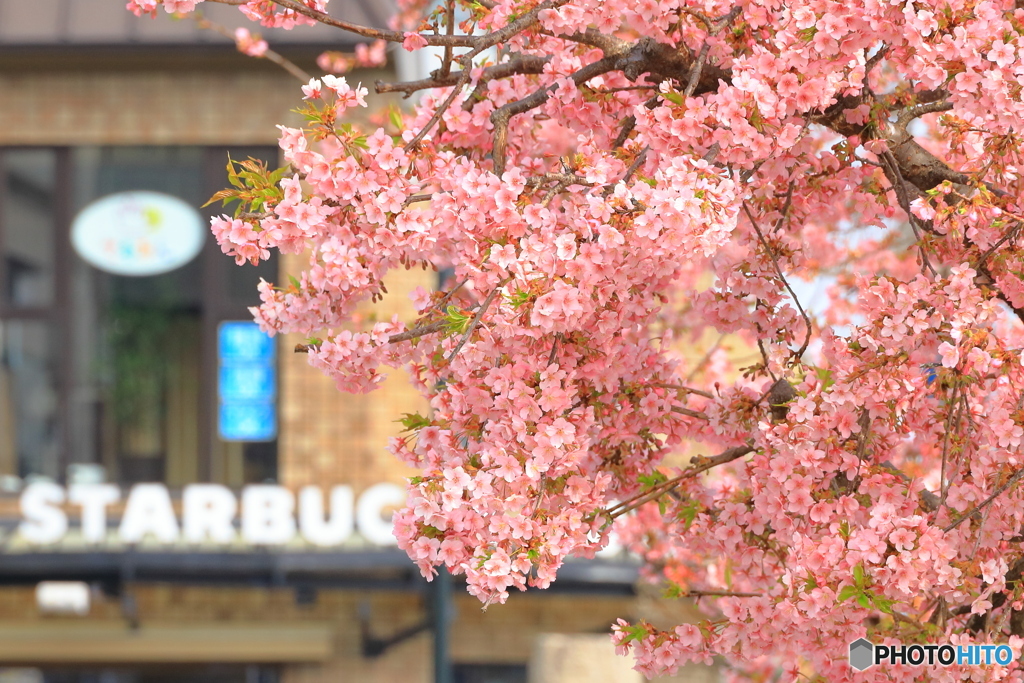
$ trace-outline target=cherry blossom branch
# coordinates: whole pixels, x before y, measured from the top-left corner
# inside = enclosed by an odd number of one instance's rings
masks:
[[[919,495],[919,499],[923,507],[932,513],[937,510],[939,502],[938,496],[932,492],[926,489],[922,489]],[[887,471],[895,475],[908,484],[914,482],[912,478],[894,465],[890,461],[885,461],[879,465]]]
[[[324,12],[309,7],[296,0],[270,0],[275,4],[315,20],[320,23],[337,28],[369,38],[402,43],[406,37],[404,32],[368,27],[337,19]],[[439,36],[421,35],[428,45],[441,46],[472,47],[477,37],[465,35],[455,36]]]
[[[793,356],[799,361],[809,346],[813,328],[810,318],[801,304],[795,292],[788,282],[778,262],[776,255],[767,242],[746,202],[743,202],[743,208],[763,247],[771,260],[776,272],[793,299],[802,317],[806,327],[806,336],[802,345]],[[791,201],[794,184],[791,181],[782,214],[777,225],[777,229],[785,218]],[[765,356],[766,365],[767,367],[767,357]],[[764,356],[764,348],[761,352]]]
[[[711,420],[705,413],[677,406],[673,406],[670,410],[675,413],[707,421]]]
[[[479,81],[477,87],[492,80],[505,78],[516,75],[540,74],[551,58],[529,55],[517,54],[507,62],[484,68]],[[436,71],[430,77],[413,81],[393,83],[388,83],[380,81],[375,81],[375,91],[379,94],[391,92],[403,92],[407,97],[418,91],[428,89],[453,86],[463,78],[463,73],[459,71],[450,73],[443,77]]]
[[[973,516],[991,503],[1000,495],[1024,476],[1024,468],[1020,468],[1002,485],[993,492],[990,496],[963,515],[953,523],[943,529],[944,532],[948,532],[954,529],[967,519]]]
[[[512,117],[540,106],[547,101],[554,90],[556,85],[550,85],[533,93],[528,97],[508,103],[492,112],[490,119],[494,127],[494,135],[492,147],[492,153],[495,175],[501,176],[505,170],[508,130],[509,124]],[[572,74],[571,78],[577,86],[586,81],[615,69],[621,58],[617,56],[607,56],[584,67]]]
[[[631,115],[622,121],[622,125],[619,133],[610,146],[613,150],[623,146],[636,126],[636,119],[635,115]],[[645,101],[644,107],[650,110],[657,106],[661,99],[661,95],[656,95]]]
[[[716,397],[709,392],[682,385],[663,383],[648,383],[648,386],[676,390],[701,396],[712,400]]]
[[[485,313],[502,288],[513,278],[511,276],[501,281],[490,293],[481,304],[462,337],[456,346],[445,360],[449,364],[462,348],[479,325]]]
[[[928,257],[920,231],[918,227],[918,220],[911,210],[910,203],[907,193],[907,186],[897,161],[890,151],[886,150],[879,155],[885,165],[884,171],[897,197],[898,202],[906,214],[918,244],[918,248],[922,261],[922,267],[930,272],[934,278],[937,274]]]
[[[715,21],[713,26],[706,23],[708,27],[708,33],[703,43],[696,59],[691,67],[687,83],[683,95],[684,100],[692,96],[698,84],[703,71],[710,48],[709,38],[715,36],[731,23],[742,12],[741,7],[736,6],[728,13]]]
[[[258,55],[254,54],[248,55],[259,58],[264,58],[280,67],[304,83],[308,83],[312,76],[306,72],[294,63],[268,47],[263,53]],[[236,40],[235,36],[230,30],[223,26],[207,19],[200,13],[196,11],[194,18],[198,27],[216,32],[229,39],[234,43]]]
[[[953,108],[952,100],[945,99],[937,101],[922,103],[906,107],[898,116],[896,125],[904,127],[908,125],[915,119],[927,114],[948,111]]]
[[[428,133],[441,119],[469,80],[469,71],[463,70],[461,79],[453,88],[451,92],[442,104],[436,108],[429,120],[413,138],[404,146],[404,150],[407,151],[414,149],[424,138]]]
[[[1004,233],[1002,237],[980,256],[972,267],[977,269],[986,263],[986,262],[995,252],[1004,243],[1017,235],[1023,226],[1019,221]]]
[[[452,65],[453,47],[449,45],[444,47],[444,52],[439,77],[444,78],[450,74]],[[446,0],[446,35],[450,36],[454,35],[455,13],[454,0]]]
[[[397,333],[388,337],[388,343],[397,343],[414,339],[445,330],[448,325],[448,321],[444,320],[440,320],[425,325],[419,326],[401,333]]]
[[[674,478],[661,483],[649,490],[609,508],[605,513],[609,519],[614,519],[664,495],[676,487],[683,481],[715,467],[733,461],[750,453],[754,450],[753,445],[749,444],[733,447],[715,456],[708,458],[697,456],[690,461],[696,463],[691,468]]]

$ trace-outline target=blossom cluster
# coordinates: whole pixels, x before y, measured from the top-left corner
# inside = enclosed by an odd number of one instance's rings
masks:
[[[406,415],[407,432],[389,444],[395,455],[419,470],[394,526],[399,542],[428,577],[445,564],[485,603],[503,602],[511,589],[549,586],[568,556],[591,556],[606,544],[612,528],[645,563],[645,576],[681,596],[699,596],[706,619],[667,630],[621,621],[612,636],[648,676],[725,655],[732,680],[766,680],[781,669],[787,679],[855,680],[843,657],[850,641],[1008,642],[1019,656],[1024,640],[1021,533],[1024,528],[1024,249],[1020,133],[1024,110],[1024,8],[994,0],[719,1],[507,0],[472,4],[445,33],[421,0],[405,1],[386,37],[408,50],[457,44],[464,50],[431,76],[417,104],[378,129],[362,130],[345,123],[346,111],[366,106],[366,91],[330,74],[302,85],[306,128],[280,128],[286,170],[246,213],[213,219],[218,244],[241,264],[267,258],[271,250],[308,255],[308,266],[288,285],[261,284],[256,319],[267,332],[309,336],[309,360],[349,392],[377,388],[387,368],[406,368],[431,407],[427,415]],[[418,318],[356,323],[355,311],[382,298],[390,271],[421,267],[451,270],[440,291],[414,294]],[[872,670],[856,680],[1022,680],[1016,666]],[[252,0],[241,10],[265,26],[287,26],[313,19],[268,0]],[[132,0],[134,12],[189,11],[196,2]],[[741,361],[707,339],[726,340],[751,352]],[[498,64],[471,60],[495,45],[501,48]],[[376,63],[384,44],[378,43],[357,60]]]

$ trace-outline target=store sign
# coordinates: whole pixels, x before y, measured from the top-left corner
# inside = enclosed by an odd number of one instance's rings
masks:
[[[188,263],[200,252],[206,232],[202,216],[189,204],[173,196],[147,191],[134,191],[108,195],[88,205],[74,220],[71,230],[71,239],[74,249],[85,261],[99,269],[118,275],[131,276],[151,276],[171,271]]]
[[[227,441],[268,441],[276,438],[277,423],[276,404],[276,347],[273,340],[252,321],[222,322],[218,328],[218,430],[221,439]]]
[[[395,545],[391,522],[383,518],[384,511],[404,504],[405,489],[394,484],[382,483],[369,487],[355,501],[351,487],[342,485],[331,488],[328,511],[320,486],[308,486],[301,489],[296,497],[290,489],[275,485],[250,485],[242,490],[240,499],[227,487],[217,484],[193,484],[184,487],[180,503],[181,515],[177,515],[169,490],[162,484],[137,484],[130,489],[114,538],[108,537],[108,508],[121,500],[121,488],[113,484],[74,484],[66,488],[51,482],[36,482],[27,486],[20,497],[21,521],[17,529],[22,538],[32,545],[46,545],[58,543],[69,532],[69,518],[64,508],[66,504],[80,508],[81,537],[88,543],[98,544],[116,540],[129,545],[151,540],[163,544],[230,544],[240,540],[246,544],[266,546],[282,546],[300,538],[316,546],[329,547],[342,545],[357,531],[367,543],[377,546]]]

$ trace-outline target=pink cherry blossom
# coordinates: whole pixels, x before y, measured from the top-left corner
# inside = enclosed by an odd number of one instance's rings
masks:
[[[850,641],[865,635],[877,642],[1009,643],[1019,655],[1024,636],[1015,584],[1022,568],[1024,396],[1024,191],[1020,132],[1024,127],[1024,57],[1016,47],[1022,12],[1007,2],[768,2],[680,4],[674,0],[502,0],[479,4],[451,27],[422,0],[400,0],[391,28],[351,26],[373,46],[323,60],[336,73],[380,62],[386,43],[451,57],[421,82],[377,86],[419,98],[384,124],[356,126],[350,108],[366,106],[366,89],[329,74],[301,86],[311,123],[279,130],[285,164],[273,187],[234,189],[243,211],[211,221],[219,246],[240,263],[260,261],[276,249],[308,260],[289,285],[260,284],[256,319],[266,331],[309,336],[308,360],[348,392],[372,392],[393,367],[406,370],[429,407],[389,449],[418,472],[395,522],[396,537],[427,578],[443,563],[485,604],[504,602],[511,589],[547,588],[570,556],[591,557],[615,534],[642,563],[644,579],[700,598],[698,623],[666,627],[617,621],[612,640],[647,676],[667,673],[689,662],[725,661],[727,680],[1021,680],[1020,667],[900,667],[854,675],[843,655]],[[407,268],[451,270],[440,292],[414,291],[415,314],[405,319],[373,311],[392,272]],[[313,21],[324,2],[304,0],[305,13],[267,0],[251,0],[239,9],[261,25],[286,28]],[[142,15],[195,3],[133,0],[128,9]]]

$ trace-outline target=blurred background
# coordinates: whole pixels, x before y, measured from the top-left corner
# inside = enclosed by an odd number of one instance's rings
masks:
[[[685,607],[638,585],[638,563],[621,553],[567,565],[552,590],[513,594],[508,603],[485,610],[448,575],[428,584],[391,539],[386,523],[409,473],[383,449],[399,415],[423,407],[401,376],[369,396],[344,395],[292,350],[299,339],[267,339],[254,328],[246,308],[256,304],[259,278],[276,281],[301,268],[301,260],[280,258],[241,268],[220,252],[206,226],[212,210],[199,207],[226,183],[226,158],[278,161],[276,124],[298,125],[299,81],[269,61],[242,56],[230,40],[187,19],[134,17],[119,0],[0,0],[0,683],[316,683],[325,682],[549,683],[575,681],[640,681],[627,660],[615,657],[607,633],[616,617],[644,617],[667,626],[692,616]],[[188,522],[182,489],[196,483],[220,484],[234,505],[247,485],[279,486],[293,493],[312,486],[333,497],[338,532],[314,545],[299,530],[272,544],[252,543],[243,532],[216,540],[189,538],[188,526],[217,507],[207,500]],[[263,33],[272,48],[313,74],[322,51],[353,52],[356,37],[321,27]],[[391,7],[376,0],[332,0],[332,14],[363,25],[385,26]],[[413,319],[406,294],[417,286],[436,287],[436,273],[409,272],[389,281],[391,312]],[[391,53],[404,62],[348,74],[351,83],[414,76],[433,68]],[[204,15],[229,30],[247,23],[235,8],[205,3]],[[674,680],[715,681],[714,668],[696,667]],[[123,534],[127,518],[143,526],[143,539],[128,544]],[[388,102],[375,97],[369,113]]]

